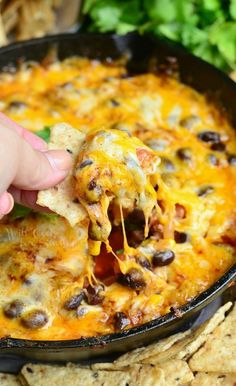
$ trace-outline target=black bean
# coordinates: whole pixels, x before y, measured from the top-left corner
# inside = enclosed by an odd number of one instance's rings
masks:
[[[64,304],[64,308],[67,310],[75,310],[81,303],[85,296],[84,291],[82,291],[78,294],[73,296],[67,300]]]
[[[200,133],[199,132],[198,137],[199,139],[204,142],[211,143],[219,143],[221,139],[219,133],[212,131],[204,131]]]
[[[132,135],[128,128],[125,125],[121,123],[117,122],[117,123],[112,124],[110,128],[113,130],[119,130],[127,134],[129,138],[130,137],[132,136]]]
[[[144,230],[133,230],[128,232],[128,242],[130,246],[135,248],[139,246],[143,241],[145,238],[144,234]]]
[[[6,305],[3,310],[5,316],[9,318],[9,319],[13,319],[18,317],[22,314],[24,306],[23,302],[19,300],[14,300]]]
[[[76,311],[77,318],[78,316],[79,318],[84,316],[87,312],[87,311],[86,307],[78,307]]]
[[[192,157],[192,153],[190,148],[180,148],[179,150],[178,148],[177,154],[178,158],[185,161],[190,161]]]
[[[88,190],[90,190],[90,191],[95,189],[97,186],[96,182],[93,178],[89,183],[88,186]]]
[[[106,77],[103,79],[105,82],[109,82],[115,79],[115,78],[111,76],[109,77],[110,76]]]
[[[211,150],[212,150],[216,151],[221,152],[225,151],[225,147],[226,147],[224,143],[222,142],[215,142],[217,143],[213,143],[211,146]]]
[[[33,310],[28,312],[21,317],[21,322],[22,324],[25,328],[34,329],[42,328],[48,321],[48,317],[45,311],[41,310]]]
[[[88,202],[90,205],[93,204],[97,203],[100,199],[102,195],[103,191],[102,187],[101,186],[96,184],[95,180],[91,180],[88,185],[88,190],[86,193],[86,198]]]
[[[151,138],[153,139],[150,139],[146,141],[145,140],[145,144],[151,148],[152,149],[156,151],[163,151],[166,147],[168,143],[167,141],[159,138],[160,139],[155,138]]]
[[[2,72],[4,73],[15,74],[17,72],[17,68],[14,64],[10,63],[2,67]]]
[[[58,86],[61,88],[65,90],[69,90],[68,91],[73,89],[74,87],[73,83],[71,82],[68,82],[64,83]]]
[[[227,159],[228,159],[228,163],[233,166],[235,166],[236,164],[236,155],[230,154]]]
[[[175,231],[174,234],[174,238],[176,243],[180,244],[185,243],[188,239],[188,235],[186,233],[182,232]]]
[[[138,257],[137,262],[143,267],[147,269],[151,270],[151,264],[149,260],[147,260],[149,259],[143,256],[139,256],[141,257]]]
[[[169,159],[165,157],[161,157],[161,166],[163,166],[164,170],[170,172],[171,172],[175,171],[175,167],[173,163]]]
[[[88,159],[86,160],[85,160],[82,162],[81,163],[78,167],[79,169],[83,169],[85,167],[93,164],[93,161],[89,159]]]
[[[101,286],[96,287],[92,287],[90,284],[86,290],[85,297],[86,302],[90,305],[95,305],[103,303],[104,297],[101,293],[102,290]]]
[[[24,281],[24,285],[29,286],[32,284],[32,279],[30,278],[25,278]]]
[[[27,104],[25,102],[19,101],[13,101],[8,105],[8,109],[10,110],[15,109],[23,109],[27,107]]]
[[[120,106],[120,103],[114,99],[111,99],[110,101],[113,107],[117,107]]]
[[[172,250],[166,249],[168,250],[162,250],[155,253],[152,258],[152,263],[154,267],[159,267],[169,265],[174,260],[175,256],[174,252]]]
[[[130,75],[126,73],[124,73],[120,75],[121,80],[122,79],[125,79],[130,78]]]
[[[143,273],[139,270],[135,268],[131,268],[126,274],[120,274],[117,280],[118,282],[119,283],[125,286],[127,286],[135,290],[138,290],[144,288],[146,285],[143,275]]]
[[[214,190],[214,188],[212,186],[208,185],[209,186],[204,186],[199,189],[198,194],[199,197],[203,197],[207,195],[212,193]]]
[[[194,115],[191,115],[187,117],[180,120],[180,125],[185,128],[190,130],[191,129],[195,126],[201,122],[201,120],[198,116]]]
[[[113,321],[115,329],[116,330],[120,331],[122,330],[130,324],[130,321],[128,317],[122,312],[118,312],[114,315],[114,319]]]
[[[144,213],[142,210],[138,209],[134,209],[131,213],[130,212],[126,219],[126,226],[128,227],[133,224],[136,225],[136,226],[135,230],[139,229],[137,227],[143,227],[145,224],[145,218]],[[130,230],[134,230],[131,226]]]
[[[208,157],[208,159],[210,163],[211,164],[215,166],[217,166],[219,163],[219,161],[217,157],[213,154],[209,154]]]

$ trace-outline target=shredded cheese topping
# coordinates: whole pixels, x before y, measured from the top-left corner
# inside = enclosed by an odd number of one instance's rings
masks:
[[[236,143],[234,131],[222,113],[195,91],[171,78],[150,74],[128,77],[124,67],[118,64],[111,65],[80,58],[72,58],[46,66],[35,63],[25,64],[14,74],[4,72],[0,76],[0,103],[2,111],[30,130],[37,131],[60,122],[67,122],[84,133],[87,139],[77,161],[75,176],[77,195],[90,215],[73,228],[61,216],[49,217],[33,213],[24,218],[14,219],[10,216],[0,221],[0,318],[1,336],[10,335],[17,338],[38,339],[68,339],[105,334],[137,325],[158,317],[185,303],[207,288],[225,272],[235,260],[236,223]],[[81,168],[81,164],[89,160],[93,162]]]

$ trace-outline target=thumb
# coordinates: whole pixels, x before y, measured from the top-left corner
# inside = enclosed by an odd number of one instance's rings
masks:
[[[43,152],[33,149],[30,144],[15,131],[0,125],[0,135],[1,139],[0,146],[0,159],[1,157],[0,174],[1,180],[0,193],[5,191],[11,185],[24,190],[37,190],[46,189],[58,183],[65,178],[72,165],[72,161],[70,156],[66,151],[58,150],[51,150]]]
[[[29,147],[28,145],[24,146],[20,156],[20,160],[17,171],[15,177],[11,184],[20,189],[27,190],[39,190],[46,189],[57,184],[66,177],[72,164],[71,156],[66,151],[58,150],[53,150],[42,152],[35,150],[30,147],[30,149],[23,149]]]

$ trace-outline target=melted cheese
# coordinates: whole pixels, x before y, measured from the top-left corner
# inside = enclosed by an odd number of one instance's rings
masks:
[[[178,306],[185,303],[207,288],[225,272],[235,260],[236,231],[236,167],[228,162],[228,154],[236,154],[236,140],[234,131],[224,116],[201,95],[173,79],[149,74],[124,78],[125,68],[118,65],[109,66],[96,61],[77,58],[73,58],[44,67],[38,64],[25,65],[14,74],[0,74],[0,99],[2,111],[30,130],[36,131],[59,122],[67,122],[83,131],[88,138],[78,161],[78,166],[87,159],[93,159],[93,164],[82,169],[78,168],[76,175],[78,196],[83,201],[93,222],[98,220],[105,229],[103,240],[109,235],[109,244],[114,254],[100,241],[88,240],[89,218],[74,229],[62,218],[49,219],[42,215],[32,214],[25,218],[13,221],[10,216],[0,221],[0,322],[1,336],[10,335],[17,338],[38,339],[68,339],[105,334],[115,331],[114,317],[117,312],[123,312],[130,321],[129,327],[146,322],[168,312],[171,306]],[[34,329],[27,328],[22,324],[22,315],[9,320],[4,313],[5,306],[16,299],[23,302],[23,315],[34,309],[44,310],[49,320],[42,328]],[[140,271],[147,286],[138,291],[117,281],[118,275],[128,273],[133,269]],[[82,298],[81,304],[71,309],[65,307],[66,302],[83,291],[89,291],[89,283],[99,289],[100,302],[95,298]],[[211,149],[212,144],[200,140],[198,134],[204,131],[217,132],[227,151],[216,151]],[[175,256],[171,264],[155,268],[151,262],[157,250],[172,250]],[[135,221],[129,219],[134,207],[145,211],[146,225],[136,217]],[[179,156],[179,150],[187,148],[191,158],[185,160]],[[87,188],[100,185],[101,196],[97,202],[98,191]],[[142,258],[152,266],[150,270],[141,264]],[[188,235],[185,242],[179,242],[177,238],[184,234]],[[198,194],[207,187],[212,188],[205,194]]]
[[[108,217],[108,210],[111,203],[126,210],[131,211],[136,207],[144,212],[146,221],[146,238],[148,235],[148,224],[152,211],[156,205],[157,201],[157,197],[156,192],[151,182],[155,182],[159,157],[155,152],[143,144],[138,138],[132,137],[127,133],[120,130],[106,130],[89,133],[79,154],[75,175],[77,197],[86,209],[92,222],[93,231],[92,229],[93,236],[96,240],[107,241],[111,231],[112,225]],[[114,218],[114,223],[118,224],[120,219]]]

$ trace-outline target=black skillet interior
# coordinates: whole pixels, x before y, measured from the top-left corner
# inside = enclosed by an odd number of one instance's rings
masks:
[[[56,49],[59,59],[77,55],[104,60],[108,58],[116,59],[123,56],[128,58],[127,69],[132,74],[145,72],[150,69],[166,71],[175,71],[177,65],[181,81],[202,92],[214,95],[222,105],[236,128],[236,111],[235,107],[236,93],[236,85],[225,75],[210,65],[186,52],[182,47],[169,41],[148,37],[141,37],[136,34],[130,34],[125,37],[106,35],[83,34],[75,35],[60,35],[14,44],[0,50],[0,69],[11,69],[11,65],[16,65],[22,60],[42,61],[52,48]],[[8,363],[10,356],[16,364],[13,370],[21,363],[17,357],[28,358],[28,360],[53,361],[76,361],[126,351],[139,346],[147,344],[158,338],[163,337],[175,332],[185,329],[204,307],[219,296],[236,276],[236,264],[226,273],[209,289],[180,309],[179,317],[172,313],[135,328],[119,333],[98,337],[67,341],[31,341],[7,338],[0,340],[0,357],[5,356],[5,361],[0,362],[0,370],[9,369]]]

